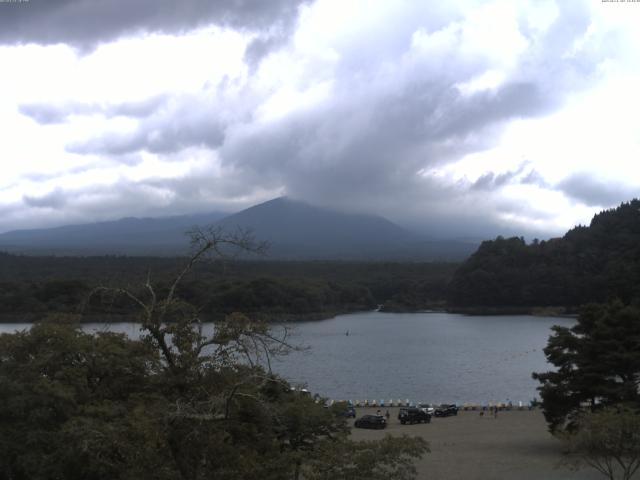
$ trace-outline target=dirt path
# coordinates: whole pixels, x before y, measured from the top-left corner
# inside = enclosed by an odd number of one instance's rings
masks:
[[[420,479],[439,480],[594,480],[602,478],[600,474],[588,468],[574,473],[560,463],[563,457],[561,443],[549,434],[542,414],[539,410],[529,411],[500,411],[496,419],[487,414],[481,417],[477,411],[461,411],[456,417],[434,418],[430,424],[401,425],[397,419],[398,408],[391,408],[388,428],[384,430],[352,429],[353,439],[378,439],[386,434],[397,435],[405,434],[421,436],[430,442],[431,453],[425,455],[417,464]],[[375,413],[376,408],[357,408],[357,416]]]

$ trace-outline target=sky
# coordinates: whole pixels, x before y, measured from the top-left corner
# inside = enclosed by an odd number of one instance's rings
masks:
[[[544,238],[559,235],[576,224],[588,224],[594,213],[640,196],[640,32],[640,3],[593,0],[522,1],[230,0],[13,0],[0,2],[0,163],[0,231],[110,220],[130,216],[160,216],[213,211],[233,212],[282,195],[342,210],[378,214],[407,227],[437,237],[491,237],[502,234]]]

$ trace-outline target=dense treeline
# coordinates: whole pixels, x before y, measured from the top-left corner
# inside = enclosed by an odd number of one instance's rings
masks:
[[[223,315],[238,310],[270,319],[321,318],[344,312],[371,309],[380,304],[385,304],[387,309],[418,309],[441,303],[445,297],[445,288],[457,265],[448,263],[302,262],[236,261],[223,264],[209,263],[198,265],[189,281],[181,283],[181,296],[200,308],[204,316]],[[0,318],[15,320],[36,318],[45,313],[77,313],[95,286],[123,285],[141,285],[150,271],[159,289],[168,288],[169,281],[184,264],[185,259],[152,257],[40,257],[18,256],[0,253]],[[100,315],[128,315],[135,311],[135,305],[124,298],[110,299],[97,298],[85,306],[84,313]]]
[[[543,241],[534,240],[531,244],[526,244],[523,238],[501,238],[483,242],[477,251],[457,270],[449,287],[448,301],[455,306],[560,306],[573,307],[592,302],[604,302],[611,298],[618,298],[627,303],[640,298],[640,200],[636,199],[611,210],[601,212],[595,216],[589,226],[579,226],[569,231],[564,237]]]

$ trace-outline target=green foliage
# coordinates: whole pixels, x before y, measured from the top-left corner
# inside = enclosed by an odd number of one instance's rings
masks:
[[[573,307],[592,302],[603,302],[616,297],[627,303],[640,298],[640,199],[621,204],[618,208],[600,213],[594,217],[589,227],[579,226],[569,231],[564,237],[545,241],[535,241],[527,245],[522,238],[504,238],[483,242],[477,251],[457,270],[449,287],[448,301],[454,306],[562,306]]]
[[[330,282],[306,279],[277,279],[265,277],[247,281],[226,282],[218,284],[210,296],[203,309],[205,313],[242,311],[246,313],[258,313],[271,317],[277,317],[284,314],[306,314],[370,309],[376,305],[367,287],[352,285],[343,285]]]
[[[320,318],[353,311],[371,309],[384,302],[390,310],[412,310],[428,308],[444,302],[446,287],[457,265],[449,263],[308,262],[256,261],[228,261],[223,268],[218,262],[195,265],[191,279],[181,282],[178,293],[182,299],[201,308],[201,314],[207,317],[223,318],[224,314],[240,311],[269,320]],[[149,271],[153,271],[157,293],[165,295],[184,259],[140,257],[33,257],[4,254],[0,252],[0,320],[14,321],[24,318],[37,318],[46,312],[76,313],[88,293],[107,279],[115,279],[105,283],[118,286],[143,284]],[[139,306],[124,295],[105,299],[95,295],[93,300],[84,310],[85,316],[114,317],[135,315]]]
[[[147,379],[158,366],[158,357],[143,344],[130,341],[121,335],[110,333],[87,335],[72,325],[55,323],[43,323],[34,326],[30,331],[0,336],[0,452],[2,469],[0,479],[79,478],[108,478],[112,472],[114,463],[128,463],[124,455],[132,446],[128,441],[136,434],[135,429],[125,428],[129,421],[139,421],[131,416],[136,409],[145,406],[139,402],[152,391]],[[89,456],[92,462],[83,462]]]
[[[118,301],[121,297],[137,307],[143,335],[139,341],[114,333],[87,334],[79,329],[74,316],[56,315],[26,331],[0,335],[0,480],[106,479],[202,480],[206,479],[233,480],[249,479],[280,480],[298,478],[303,470],[311,475],[328,462],[339,472],[351,469],[387,472],[389,478],[406,479],[413,477],[409,459],[419,457],[425,450],[420,441],[405,441],[406,452],[393,440],[361,446],[350,441],[345,419],[307,396],[291,390],[289,384],[261,366],[261,361],[289,347],[283,339],[275,338],[265,323],[256,322],[236,312],[216,323],[212,334],[203,333],[199,310],[178,296],[182,280],[205,255],[228,245],[252,251],[251,239],[210,230],[194,232],[194,253],[172,282],[157,288],[148,278],[140,289],[97,287],[90,297]],[[343,451],[354,452],[348,457],[334,455]]]
[[[567,443],[569,452],[573,454],[570,458],[574,467],[578,467],[583,464],[589,465],[611,480],[618,478],[625,480],[630,480],[640,467],[640,415],[638,411],[622,407],[620,408],[609,408],[593,413],[583,413],[578,419],[576,431],[562,436]]]
[[[533,377],[541,382],[539,389],[546,419],[552,431],[575,428],[575,422],[585,407],[594,410],[605,406],[623,404],[640,405],[640,307],[625,306],[618,300],[605,305],[589,305],[583,309],[576,325],[570,328],[556,326],[545,350],[548,361],[558,370],[544,373],[534,373]]]
[[[287,383],[258,367],[237,363],[232,356],[244,338],[260,339],[261,327],[253,328],[235,315],[214,337],[215,353],[196,356],[201,341],[173,325],[170,333],[182,339],[170,346],[171,361],[167,362],[154,339],[135,341],[114,333],[85,334],[74,324],[42,323],[25,332],[0,336],[0,476],[2,480],[63,478],[67,479],[168,478],[200,479],[291,478],[297,462],[307,459],[305,452],[315,451],[320,441],[346,442],[346,421],[308,397],[291,391]]]
[[[379,441],[344,442],[340,443],[326,441],[321,444],[315,458],[307,464],[303,477],[308,480],[406,480],[414,478],[417,473],[413,462],[429,451],[428,443],[422,437],[410,437],[406,435],[395,437],[388,435]]]

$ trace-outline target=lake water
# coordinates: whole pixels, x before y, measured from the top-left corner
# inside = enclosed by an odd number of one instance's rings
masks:
[[[409,399],[416,402],[444,403],[528,401],[537,396],[538,383],[531,378],[531,372],[550,370],[542,349],[546,346],[551,326],[557,324],[569,326],[575,323],[573,319],[525,316],[469,316],[441,313],[402,314],[375,312],[341,315],[328,321],[298,323],[293,341],[310,346],[307,352],[291,354],[274,365],[274,369],[293,382],[306,382],[310,390],[334,399],[367,400]]]
[[[575,323],[573,319],[525,316],[469,316],[441,313],[402,313],[364,312],[339,316],[328,320],[287,324],[287,328],[293,328],[290,339],[294,344],[308,348],[272,362],[272,369],[295,384],[304,384],[313,392],[332,399],[369,400],[408,399],[415,402],[450,403],[527,402],[537,396],[537,383],[531,377],[532,372],[550,370],[542,351],[550,334],[550,327],[557,324],[567,326]],[[140,332],[137,323],[109,324],[109,330],[122,332],[134,337]],[[29,328],[27,324],[0,324],[0,333]],[[93,331],[108,328],[103,324],[86,324],[83,328]]]

